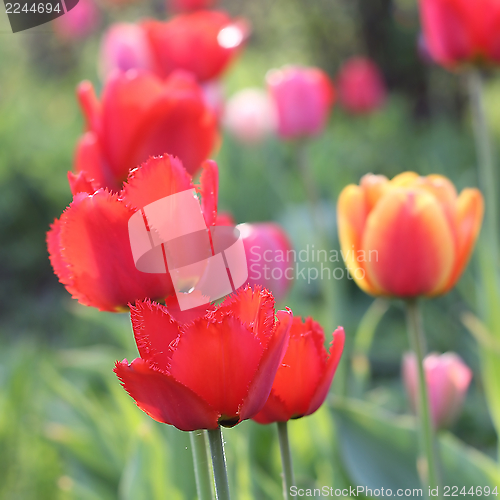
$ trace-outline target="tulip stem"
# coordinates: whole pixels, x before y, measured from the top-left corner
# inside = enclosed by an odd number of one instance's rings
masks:
[[[475,70],[470,72],[468,76],[470,98],[474,132],[478,162],[479,183],[485,197],[485,225],[491,262],[495,270],[498,262],[497,206],[496,205],[496,181],[493,152],[489,130],[485,110],[483,95],[483,84],[482,77],[479,71]]]
[[[221,428],[220,426],[216,429],[210,429],[207,431],[210,444],[210,448],[212,457],[213,470],[215,482],[217,500],[230,500],[230,496],[226,466],[223,439]]]
[[[206,432],[203,430],[189,432],[192,451],[194,467],[195,478],[198,500],[213,500],[213,484],[211,478],[210,468],[207,450],[208,449],[206,436]]]
[[[425,464],[419,471],[427,483],[428,487],[434,489],[439,488],[437,468],[436,451],[433,426],[431,418],[427,386],[423,363],[425,348],[425,335],[423,329],[419,306],[417,299],[410,299],[406,300],[407,322],[410,345],[416,356],[418,369],[418,397],[417,402],[421,452],[424,456],[420,463]]]
[[[290,493],[290,487],[295,485],[292,463],[291,453],[289,443],[287,427],[287,421],[283,422],[277,422],[279,442],[282,462],[283,474],[283,494],[284,500],[288,500],[291,498]]]

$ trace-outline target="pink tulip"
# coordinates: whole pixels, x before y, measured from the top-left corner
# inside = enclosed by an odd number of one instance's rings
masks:
[[[441,355],[432,353],[424,358],[424,368],[427,385],[432,420],[435,428],[443,428],[451,425],[460,412],[469,385],[472,377],[472,372],[469,368],[457,354],[449,352]],[[418,380],[417,361],[414,353],[408,353],[404,355],[402,368],[403,378],[413,411],[415,411],[418,398]]]
[[[313,136],[321,133],[325,126],[335,98],[335,91],[332,83],[328,76],[321,69],[295,66],[287,66],[281,69],[274,69],[269,72],[266,79],[271,96],[276,105],[278,118],[278,133],[284,139],[295,139],[308,136]]]
[[[58,37],[64,40],[78,40],[83,39],[90,35],[98,26],[100,19],[100,14],[93,0],[79,0],[76,6],[65,14],[55,19],[53,22],[54,31]]]
[[[348,111],[356,114],[369,113],[379,108],[384,104],[386,97],[386,90],[382,75],[379,69],[375,63],[367,58],[359,57],[355,57],[348,60],[342,67],[339,74],[338,81],[339,97],[343,107]]]
[[[126,71],[130,69],[143,69],[148,70],[152,68],[152,57],[146,35],[141,26],[130,23],[118,23],[111,26],[105,33],[101,41],[100,56],[100,70],[103,77],[107,76],[115,70]]]
[[[226,105],[223,122],[228,131],[243,143],[250,144],[256,144],[262,141],[267,136],[275,130],[277,117],[274,104],[267,93],[259,89],[249,88],[240,91],[233,95],[228,101]]]
[[[294,278],[294,260],[289,254],[292,250],[290,242],[284,230],[277,223],[245,223],[236,226],[240,232],[246,252],[248,271],[248,282],[251,286],[260,285],[272,292],[277,301],[283,299],[291,286]]]

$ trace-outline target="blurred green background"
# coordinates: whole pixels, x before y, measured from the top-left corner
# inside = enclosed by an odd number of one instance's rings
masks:
[[[188,435],[147,418],[121,388],[112,371],[115,360],[137,356],[129,320],[125,314],[100,313],[74,302],[52,273],[45,245],[47,227],[72,200],[65,173],[72,168],[73,149],[84,125],[73,92],[79,80],[89,79],[101,89],[96,63],[100,34],[110,22],[164,14],[161,2],[105,10],[100,30],[84,42],[60,42],[48,24],[17,35],[10,34],[6,15],[0,14],[0,480],[0,500],[111,499],[191,499],[196,497]],[[385,108],[367,117],[353,117],[335,107],[327,131],[310,145],[311,165],[320,190],[332,248],[336,249],[335,206],[340,189],[369,172],[392,176],[404,170],[448,175],[459,189],[477,184],[474,148],[462,78],[422,62],[416,49],[420,26],[414,0],[236,0],[220,5],[235,15],[248,17],[254,33],[244,53],[223,79],[228,96],[246,86],[263,86],[266,70],[289,63],[321,66],[334,78],[344,59],[356,54],[369,55],[380,65],[391,93]],[[346,278],[336,283],[336,311],[326,307],[317,286],[298,279],[285,303],[298,315],[311,315],[323,323],[345,326],[348,344],[335,381],[332,401],[313,416],[289,424],[297,481],[300,487],[402,484],[402,488],[419,486],[415,468],[416,440],[400,376],[401,355],[408,348],[402,304],[394,302],[378,324],[369,354],[371,373],[365,393],[355,389],[350,368],[352,344],[361,319],[373,301]],[[220,209],[231,211],[238,222],[276,220],[286,227],[298,251],[311,241],[310,224],[303,188],[296,171],[293,147],[270,138],[263,146],[244,147],[226,134],[216,158],[220,169]],[[424,317],[430,350],[458,352],[475,373],[462,416],[442,441],[444,461],[463,483],[477,485],[499,479],[491,461],[497,442],[484,400],[476,344],[461,323],[461,316],[475,300],[474,260],[457,288],[445,297],[424,303]],[[246,422],[225,432],[231,486],[235,498],[278,499],[281,495],[280,460],[274,427]],[[487,86],[487,107],[496,145],[500,137],[500,82],[491,74]],[[364,396],[358,402],[340,396]]]

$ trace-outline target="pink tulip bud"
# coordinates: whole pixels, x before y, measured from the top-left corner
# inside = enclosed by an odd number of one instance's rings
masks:
[[[294,260],[289,254],[293,251],[290,242],[284,230],[277,223],[245,223],[236,226],[240,233],[245,247],[248,269],[248,282],[251,286],[260,285],[268,289],[278,301],[284,298],[292,284],[294,277]]]
[[[141,26],[129,23],[118,23],[112,25],[105,33],[101,42],[99,63],[101,75],[105,77],[110,74],[115,70],[126,71],[130,69],[151,69],[152,65],[152,58],[146,35]]]
[[[465,396],[472,377],[472,372],[469,368],[457,354],[449,352],[441,355],[432,353],[424,358],[424,368],[427,385],[432,420],[435,428],[443,428],[451,425],[458,415],[464,402]],[[403,378],[412,408],[415,412],[418,398],[418,378],[417,361],[414,353],[408,353],[404,355],[402,368]]]
[[[249,88],[240,91],[233,95],[228,101],[226,105],[223,122],[228,131],[243,143],[250,144],[257,144],[276,129],[276,123],[277,119],[274,104],[267,93],[259,89]]]
[[[98,26],[100,19],[100,14],[93,0],[80,0],[75,7],[65,14],[55,19],[53,22],[54,31],[58,37],[64,40],[78,40],[83,39],[90,35]]]
[[[348,111],[356,114],[369,113],[379,108],[384,104],[386,97],[386,89],[381,72],[375,63],[367,58],[359,57],[354,57],[347,61],[342,67],[339,74],[338,81],[339,96],[342,106]]]
[[[328,76],[321,69],[295,66],[287,66],[283,68],[270,70],[266,78],[269,90],[277,108],[278,122],[278,133],[284,139],[295,139],[307,136],[313,136],[321,133],[325,126],[335,98],[335,91],[332,83]]]

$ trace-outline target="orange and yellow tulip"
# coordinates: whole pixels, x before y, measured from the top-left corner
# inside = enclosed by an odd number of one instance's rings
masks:
[[[360,185],[348,185],[341,193],[338,203],[338,227],[342,254],[351,275],[361,289],[372,295],[404,297],[434,296],[446,293],[456,284],[470,257],[481,226],[484,209],[483,197],[478,189],[465,188],[459,196],[450,180],[440,175],[420,176],[413,172],[405,172],[389,180],[384,176],[368,174],[361,179]]]

